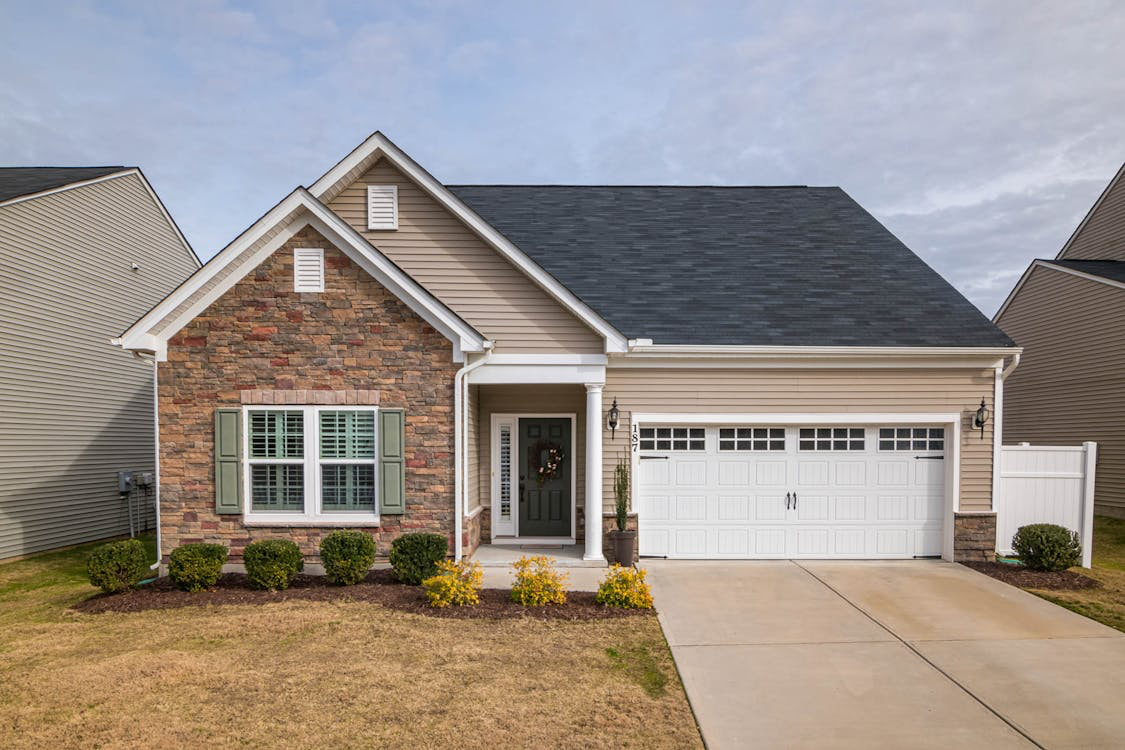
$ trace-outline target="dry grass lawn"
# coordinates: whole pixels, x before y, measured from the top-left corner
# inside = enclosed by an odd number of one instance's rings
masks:
[[[1093,567],[1089,570],[1075,568],[1080,572],[1098,580],[1104,585],[1100,588],[1070,591],[1044,591],[1028,588],[1032,593],[1118,630],[1125,631],[1125,520],[1095,515],[1094,528]]]
[[[88,615],[67,610],[72,603],[95,593],[84,578],[86,548],[0,565],[0,747],[148,747],[393,748],[700,748],[698,732],[655,615],[595,622],[447,620],[388,610],[374,604],[303,602]]]

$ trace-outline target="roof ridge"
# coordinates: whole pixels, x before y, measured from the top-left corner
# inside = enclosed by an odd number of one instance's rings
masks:
[[[828,189],[839,189],[839,186],[815,186],[797,184],[787,185],[722,185],[700,184],[684,185],[662,184],[640,184],[634,183],[620,184],[598,183],[569,184],[565,183],[450,183],[445,186],[451,188],[478,187],[533,187],[540,188],[549,187],[572,188],[651,188],[674,189]]]

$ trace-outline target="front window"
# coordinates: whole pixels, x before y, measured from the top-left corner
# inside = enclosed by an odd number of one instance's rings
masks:
[[[248,408],[246,418],[246,478],[249,499],[246,517],[251,520],[357,522],[377,520],[376,471],[376,412],[371,408],[301,406],[284,409]]]

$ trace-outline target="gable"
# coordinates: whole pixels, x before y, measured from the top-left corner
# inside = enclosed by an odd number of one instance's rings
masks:
[[[1057,259],[1091,259],[1125,261],[1125,165],[1123,165],[1058,255]]]
[[[378,249],[472,325],[496,343],[496,352],[604,353],[605,340],[523,273],[385,158],[378,161],[335,195],[327,205]],[[367,185],[395,185],[398,193],[398,228],[393,231],[367,230]]]

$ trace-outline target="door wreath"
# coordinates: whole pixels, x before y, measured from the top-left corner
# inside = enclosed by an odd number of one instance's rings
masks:
[[[560,446],[549,441],[541,440],[532,445],[529,449],[529,463],[535,477],[537,486],[542,488],[545,483],[560,477],[562,463],[565,456]]]

